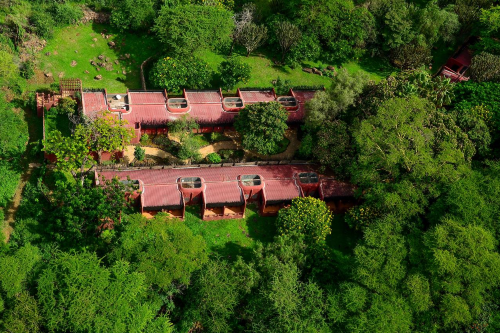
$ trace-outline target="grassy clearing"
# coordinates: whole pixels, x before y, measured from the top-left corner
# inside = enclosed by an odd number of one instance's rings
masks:
[[[292,86],[323,86],[328,87],[331,83],[331,79],[327,77],[303,72],[301,66],[293,69],[288,66],[279,66],[274,64],[272,60],[272,55],[260,54],[256,54],[249,57],[244,56],[244,51],[238,49],[234,54],[240,56],[242,61],[250,65],[252,70],[251,77],[247,83],[240,83],[231,91],[233,92],[238,88],[251,87],[266,88],[272,86],[272,81],[279,77],[284,80],[289,80]],[[359,61],[352,61],[342,65],[351,73],[362,71],[366,72],[372,80],[377,82],[398,70],[393,67],[386,61],[380,58],[367,58]],[[224,61],[225,57],[210,51],[204,50],[196,52],[198,56],[205,60],[214,71],[217,71],[219,64]],[[326,68],[329,64],[320,61],[316,62],[311,62],[307,61],[302,64],[303,67],[307,67]]]
[[[235,258],[238,254],[246,259],[251,257],[253,249],[257,241],[265,243],[271,242],[275,234],[275,217],[262,217],[258,215],[256,206],[249,206],[246,211],[246,217],[243,219],[238,219],[211,221],[204,221],[200,219],[200,207],[196,206],[190,206],[186,208],[185,224],[192,230],[194,234],[201,235],[205,240],[209,249],[213,252],[224,257],[228,257]]]
[[[34,79],[30,80],[30,89],[34,89],[46,87],[54,80],[58,82],[59,73],[64,73],[64,78],[81,78],[85,88],[107,88],[108,92],[125,92],[127,88],[132,89],[141,89],[140,72],[140,66],[142,62],[157,51],[158,47],[152,36],[141,34],[120,33],[108,25],[87,23],[89,24],[56,29],[53,39],[49,40],[46,47],[39,55],[38,69],[42,72],[38,72]],[[99,71],[91,65],[90,61],[103,62],[97,58],[102,53],[108,60],[110,71],[103,67]],[[110,35],[109,39],[103,38],[100,33],[106,28],[106,34]],[[51,72],[54,79],[44,77],[43,72]],[[112,41],[117,45],[111,49],[107,43]],[[102,80],[94,80],[95,75],[102,75]],[[77,62],[75,67],[70,66],[73,60]],[[50,51],[50,55],[45,54]],[[126,58],[127,53],[130,57]]]

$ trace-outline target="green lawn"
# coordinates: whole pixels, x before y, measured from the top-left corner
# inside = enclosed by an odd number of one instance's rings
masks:
[[[205,240],[209,249],[213,252],[225,257],[231,256],[232,259],[239,255],[247,259],[251,257],[252,249],[254,248],[256,241],[266,243],[272,241],[275,235],[275,217],[262,217],[258,215],[256,206],[247,207],[246,212],[246,217],[243,219],[221,220],[215,221],[204,221],[200,219],[200,207],[196,206],[187,206],[186,211],[185,224],[192,230],[194,234],[201,235]]]
[[[61,132],[63,136],[68,137],[71,135],[70,125],[70,121],[66,115],[60,115],[54,112],[45,112],[45,133],[47,134],[54,130],[57,130]]]
[[[95,24],[88,23],[83,25],[55,29],[54,38],[48,41],[47,45],[39,55],[37,74],[30,82],[30,89],[47,88],[53,79],[44,77],[43,73],[52,73],[54,81],[58,82],[60,73],[64,73],[63,78],[81,78],[85,88],[106,88],[108,92],[113,93],[125,92],[127,88],[132,89],[141,89],[140,64],[150,56],[159,55],[160,47],[152,35],[142,34],[120,33],[109,25]],[[252,69],[251,79],[246,83],[240,83],[234,88],[247,87],[255,87],[266,88],[272,86],[272,81],[280,77],[285,80],[289,80],[293,86],[330,86],[331,78],[303,72],[300,66],[294,69],[287,66],[278,66],[272,62],[273,54],[264,54],[256,53],[249,57],[244,57],[244,50],[236,48],[235,55],[240,55],[242,60],[250,65]],[[378,81],[395,70],[379,58],[367,58],[358,62],[353,61],[343,65],[349,72],[366,71],[374,81]],[[210,51],[198,51],[197,55],[206,61],[216,71],[224,56]],[[107,59],[108,69],[101,67],[97,68],[91,65],[91,61],[104,62],[98,59],[98,55],[103,55]],[[319,62],[305,62],[302,66],[313,67],[325,67],[329,64]],[[101,34],[105,28],[110,39],[103,38]],[[117,45],[111,49],[107,43],[112,41]],[[101,80],[94,80],[95,75],[103,75]],[[76,65],[72,67],[72,61],[76,61]],[[130,57],[126,58],[127,53]]]
[[[48,41],[47,45],[39,55],[38,70],[52,73],[54,80],[58,82],[59,73],[64,72],[64,78],[81,78],[85,88],[107,88],[107,92],[125,92],[127,88],[132,89],[141,89],[140,72],[140,66],[143,61],[158,51],[158,45],[152,36],[141,34],[120,33],[108,25],[94,24],[89,23],[84,25],[72,26],[55,30],[54,38]],[[34,79],[30,80],[30,89],[47,87],[50,83],[39,71]],[[103,62],[97,58],[102,54],[109,64],[108,70],[102,66],[99,71],[91,65],[90,61]],[[107,30],[106,34],[112,35],[108,40],[101,36],[103,29]],[[111,40],[117,45],[112,49],[107,45]],[[102,80],[98,81],[93,78],[97,75],[102,75]],[[75,67],[70,66],[73,60],[77,62]],[[114,61],[119,60],[117,65]],[[50,55],[45,54],[50,51]],[[126,58],[127,53],[130,57]]]

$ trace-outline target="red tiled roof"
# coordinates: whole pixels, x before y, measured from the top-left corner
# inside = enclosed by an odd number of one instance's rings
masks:
[[[222,99],[219,91],[191,91],[187,90],[186,92],[186,96],[190,104],[191,103],[221,103]]]
[[[105,96],[104,92],[85,92],[82,94],[82,98],[84,105],[84,114],[88,116],[92,116],[97,112],[102,111],[107,109],[107,105]]]
[[[354,185],[348,183],[335,180],[331,179],[321,180],[321,190],[323,194],[324,198],[346,197],[350,197],[354,195],[355,187]]]
[[[276,100],[276,96],[272,90],[263,90],[249,91],[241,90],[240,93],[241,98],[243,99],[245,103],[249,103],[266,102],[274,101]]]
[[[129,99],[129,104],[158,104],[165,105],[166,103],[166,97],[163,92],[130,92],[128,93]]]
[[[182,206],[182,201],[181,194],[178,189],[177,185],[148,185],[144,186],[143,193],[144,202],[143,204],[144,208],[153,208],[173,206]]]
[[[237,182],[221,182],[219,183],[206,183],[205,197],[205,201],[207,204],[216,203],[244,203],[240,188]]]
[[[287,201],[300,196],[300,192],[298,187],[296,184],[294,179],[287,179],[285,180],[271,180],[265,181],[264,189],[267,201]]]

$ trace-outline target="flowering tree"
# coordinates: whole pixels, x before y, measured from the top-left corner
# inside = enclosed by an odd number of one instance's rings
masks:
[[[285,234],[304,234],[306,238],[312,243],[316,243],[325,241],[327,235],[331,233],[331,229],[332,215],[324,201],[311,197],[294,198],[290,207],[279,210],[277,221],[278,233]]]

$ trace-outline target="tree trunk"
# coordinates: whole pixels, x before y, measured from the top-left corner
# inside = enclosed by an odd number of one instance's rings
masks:
[[[247,51],[247,55],[246,55],[248,58],[251,52],[248,48]]]
[[[232,42],[228,56],[231,56],[234,48],[235,43],[234,39],[233,42]]]
[[[98,164],[101,165],[102,159],[102,151],[99,151],[97,152],[98,156]]]

